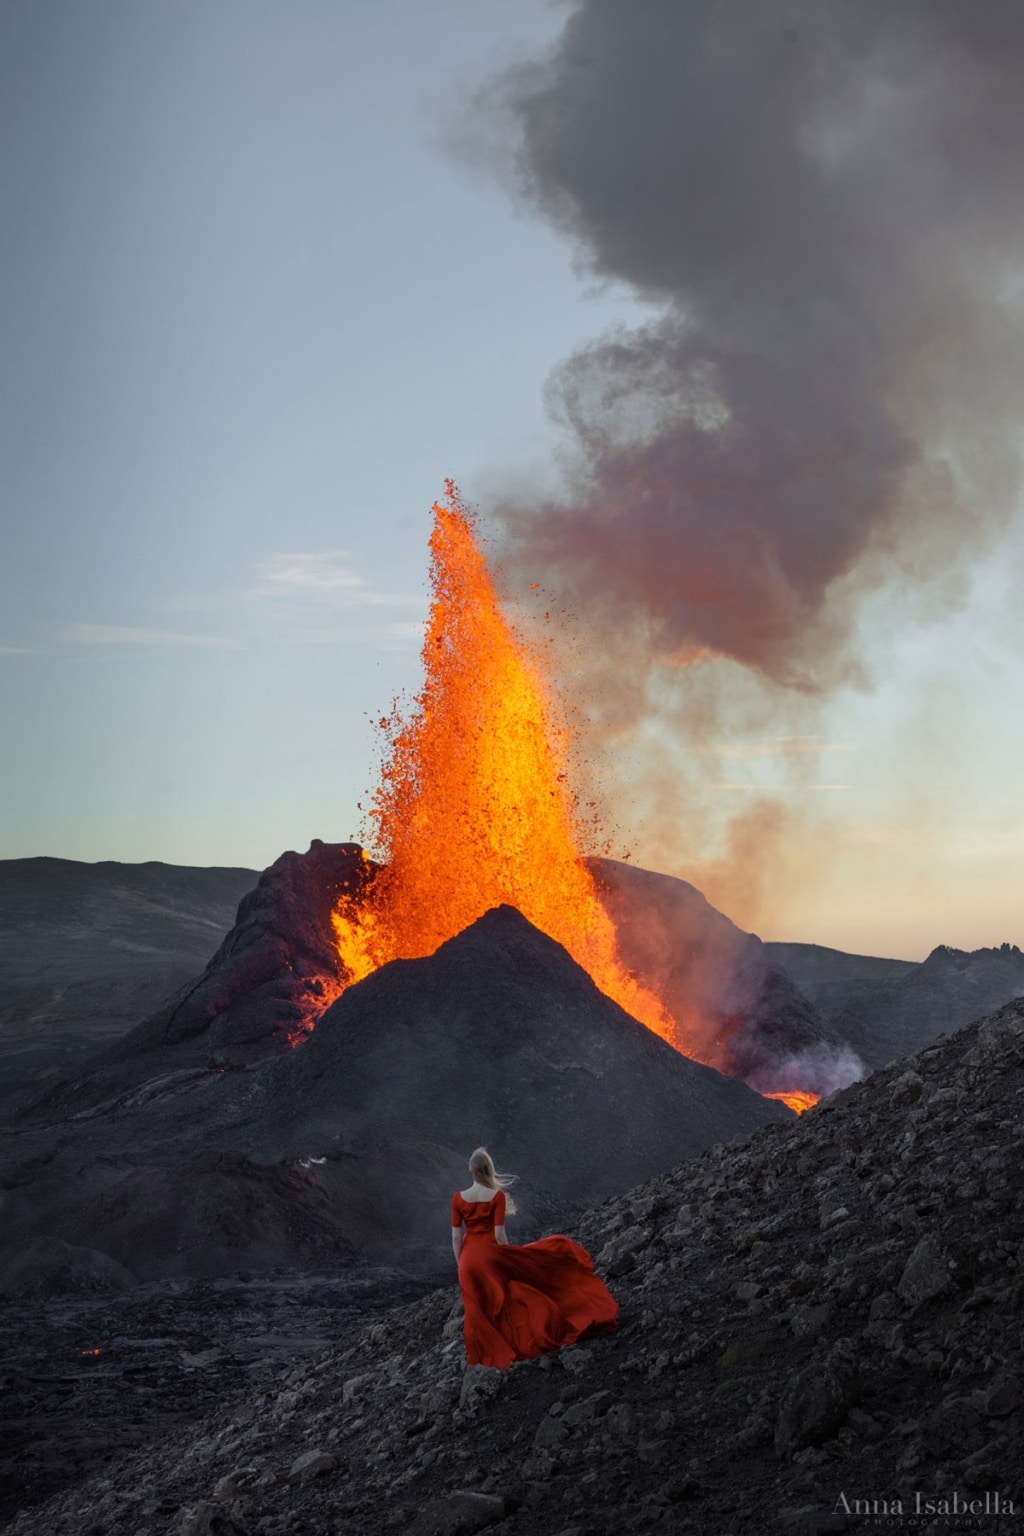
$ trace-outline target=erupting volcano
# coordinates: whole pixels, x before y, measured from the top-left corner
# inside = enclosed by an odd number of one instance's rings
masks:
[[[390,960],[427,956],[494,906],[510,904],[569,951],[608,996],[679,1049],[686,1049],[685,1023],[671,1019],[659,1001],[621,966],[613,928],[578,851],[580,828],[568,781],[568,730],[557,712],[538,657],[513,632],[502,615],[472,524],[455,487],[447,482],[447,505],[435,504],[430,573],[432,597],[423,650],[426,681],[407,717],[396,707],[379,725],[386,738],[385,760],[370,812],[383,865],[369,870],[365,889],[343,899],[335,918],[341,956],[353,982]]]
[[[406,713],[397,705],[378,723],[385,743],[381,774],[369,811],[379,863],[365,856],[365,877],[358,889],[344,894],[333,916],[341,960],[351,984],[392,960],[425,957],[491,909],[507,903],[564,946],[604,993],[682,1053],[712,1066],[698,1031],[667,1011],[661,1000],[622,964],[614,927],[580,852],[587,825],[569,785],[569,731],[549,685],[542,654],[518,637],[503,617],[469,514],[450,480],[445,504],[434,504],[430,576],[432,596],[423,649],[425,684]],[[776,1094],[798,1109],[812,1096]]]

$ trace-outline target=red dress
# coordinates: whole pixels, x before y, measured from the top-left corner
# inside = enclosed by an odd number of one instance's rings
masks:
[[[505,1194],[501,1189],[487,1202],[470,1202],[457,1192],[451,1201],[451,1227],[466,1226],[459,1262],[459,1279],[464,1305],[464,1336],[468,1364],[507,1368],[513,1361],[529,1359],[592,1333],[617,1331],[618,1305],[595,1273],[592,1259],[584,1248],[561,1234],[523,1245],[498,1244],[493,1228],[505,1224]]]

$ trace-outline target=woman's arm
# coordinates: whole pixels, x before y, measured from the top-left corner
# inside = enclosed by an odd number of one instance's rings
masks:
[[[453,1252],[458,1265],[463,1239],[463,1225],[460,1206],[460,1195],[457,1191],[452,1198],[450,1212]]]
[[[498,1245],[507,1245],[508,1241],[505,1229],[506,1203],[506,1198],[503,1190],[499,1190],[495,1200],[494,1213],[494,1234]]]

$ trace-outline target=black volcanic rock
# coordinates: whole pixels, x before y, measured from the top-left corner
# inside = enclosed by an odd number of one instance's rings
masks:
[[[952,1033],[1024,994],[1024,956],[1016,945],[1008,944],[966,952],[941,944],[922,962],[883,961],[826,950],[810,958],[803,952],[811,946],[769,946],[775,953],[782,949],[798,952],[780,956],[830,1020],[833,1028],[873,1070],[924,1047],[941,1034]]]
[[[615,925],[621,959],[663,1000],[668,1010],[694,1033],[701,1056],[729,1075],[739,1076],[761,1092],[796,1089],[824,1095],[863,1076],[863,1067],[841,1035],[801,992],[760,939],[739,929],[687,882],[604,858],[588,859],[602,902]]]
[[[18,1238],[50,1236],[102,1250],[144,1278],[180,1273],[210,1275],[277,1264],[345,1264],[355,1255],[433,1266],[438,1256],[416,1213],[446,1202],[474,1145],[489,1140],[503,1163],[526,1178],[525,1220],[559,1219],[715,1142],[791,1113],[742,1085],[681,1056],[606,998],[568,954],[511,908],[495,909],[426,960],[392,962],[343,994],[302,1045],[280,1058],[259,1058],[239,1071],[209,1066],[208,1028],[170,1044],[151,1022],[80,1079],[21,1119],[16,1135],[0,1140],[0,1186],[9,1230]],[[443,1187],[431,1182],[420,1200],[390,1197],[378,1167],[402,1190],[419,1189],[417,1165],[394,1148],[411,1141],[432,1146],[445,1163]],[[256,956],[267,953],[257,926]],[[444,1239],[434,1214],[427,1225]]]
[[[327,845],[315,840],[306,854],[285,853],[262,876],[238,909],[237,921],[201,975],[30,1110],[30,1115],[78,1112],[157,1077],[184,1070],[246,1066],[286,1052],[336,996],[343,981],[331,916],[341,892],[358,891],[375,869],[357,844]],[[821,1094],[859,1075],[859,1065],[754,936],[741,932],[687,883],[606,860],[588,860],[616,929],[623,962],[647,981],[676,1016],[694,1023],[700,1053],[727,1075],[743,1078],[761,1092],[800,1088]]]
[[[418,1263],[429,1269],[450,1253],[448,1238],[433,1215],[465,1175],[464,1160],[444,1148],[418,1143],[345,1150],[325,1156],[260,1164],[236,1150],[204,1151],[171,1168],[141,1167],[100,1193],[65,1206],[60,1214],[60,1231],[71,1243],[93,1242],[143,1280],[182,1275],[202,1277],[278,1268],[335,1269],[356,1260]],[[5,1266],[0,1247],[0,1290]]]
[[[61,1238],[35,1237],[0,1245],[0,1295],[15,1297],[40,1294],[68,1294],[126,1290],[135,1285],[136,1279],[132,1273],[106,1253],[72,1244]]]
[[[466,1156],[479,1143],[490,1145],[500,1165],[575,1202],[599,1200],[711,1144],[765,1123],[790,1118],[789,1112],[739,1083],[680,1055],[606,997],[561,946],[533,927],[517,910],[506,906],[493,909],[427,959],[392,962],[350,989],[325,1013],[307,1044],[270,1073],[268,1116],[285,1128],[300,1120],[306,1133],[420,1138],[465,1151]]]
[[[110,862],[92,864],[46,857],[0,861],[0,1099],[25,1090],[41,1092],[49,1081],[76,1068],[90,1054],[103,1048],[197,975],[232,924],[239,901],[257,883],[257,871],[231,868],[192,868],[153,862],[134,865]]]
[[[336,1272],[369,1262],[403,1266],[419,1275],[434,1275],[451,1260],[446,1228],[435,1217],[466,1177],[465,1155],[426,1142],[342,1144],[310,1143],[300,1122],[291,1129],[307,1154],[268,1159],[260,1154],[260,1127],[203,1123],[201,1100],[191,1100],[177,1124],[130,1111],[89,1120],[62,1134],[54,1158],[45,1167],[26,1170],[25,1187],[13,1185],[10,1168],[0,1168],[0,1207],[4,1207],[5,1227],[0,1243],[0,1295],[13,1273],[24,1291],[51,1286],[50,1271],[68,1268],[60,1253],[51,1261],[46,1244],[73,1244],[77,1255],[87,1248],[110,1269],[122,1264],[139,1281],[185,1276],[205,1277],[300,1268]],[[554,1214],[542,1192],[530,1201],[533,1224]],[[37,1244],[47,1261],[37,1263]]]
[[[329,845],[315,839],[305,855],[287,851],[261,875],[257,886],[241,904],[235,924],[201,977],[121,1042],[122,1052],[204,1036],[215,1064],[248,1061],[289,1048],[288,1036],[316,1018],[343,978],[330,916],[341,894],[359,886],[365,866],[361,849],[355,844]]]
[[[295,1532],[344,1531],[354,1536],[496,1528],[520,1536],[579,1531],[591,1536],[759,1536],[911,1526],[929,1534],[965,1525],[1005,1536],[1018,1531],[1024,1461],[1024,1279],[1024,1004],[1019,1003],[840,1093],[790,1124],[772,1125],[683,1165],[587,1214],[572,1233],[592,1251],[621,1306],[621,1331],[500,1372],[464,1365],[459,1295],[454,1285],[363,1326],[273,1384],[239,1395],[201,1422],[168,1431],[91,1480],[13,1518],[11,1536],[138,1536],[143,1518],[154,1529]],[[321,1473],[305,1479],[293,1468],[317,1451]],[[840,1496],[886,1505],[850,1516]]]
[[[85,1067],[71,1082],[58,1087],[37,1108],[47,1115],[96,1102],[164,1073],[196,1067],[238,1067],[287,1051],[337,993],[343,979],[330,915],[341,893],[358,886],[367,867],[358,844],[327,845],[315,839],[306,855],[288,851],[264,872],[240,905],[234,925],[202,973]]]

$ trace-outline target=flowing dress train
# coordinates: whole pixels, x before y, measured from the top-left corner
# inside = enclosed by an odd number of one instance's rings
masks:
[[[529,1359],[593,1333],[617,1331],[618,1305],[594,1271],[593,1260],[583,1247],[561,1234],[522,1245],[498,1244],[494,1230],[505,1222],[505,1194],[499,1189],[490,1201],[470,1202],[456,1192],[451,1205],[451,1227],[466,1227],[459,1262],[459,1279],[464,1305],[464,1333],[467,1363],[507,1368],[513,1361]]]

